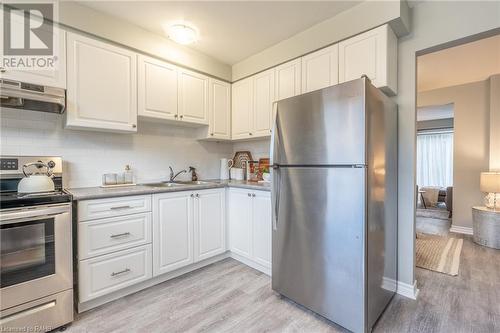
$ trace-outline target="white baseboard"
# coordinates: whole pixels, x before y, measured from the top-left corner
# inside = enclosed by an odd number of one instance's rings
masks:
[[[398,281],[397,284],[397,294],[401,295],[408,298],[416,300],[418,296],[419,290],[417,287],[417,281],[415,281],[413,285],[405,283]]]
[[[233,252],[229,252],[229,256],[234,259],[244,264],[261,272],[269,276],[271,276],[271,268],[268,267],[254,261],[246,258],[238,254]]]
[[[471,227],[467,227],[452,225],[450,229],[450,232],[458,233],[462,234],[473,235],[473,230]]]

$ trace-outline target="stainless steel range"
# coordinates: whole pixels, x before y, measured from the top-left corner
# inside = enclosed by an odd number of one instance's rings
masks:
[[[72,237],[71,196],[62,189],[62,161],[60,157],[16,156],[0,156],[0,163],[0,295],[0,331],[49,331],[73,321]],[[45,166],[54,184],[53,190],[48,192],[18,193],[17,188],[21,180],[26,177],[23,171],[23,165],[33,163],[25,169],[34,169],[33,173]]]

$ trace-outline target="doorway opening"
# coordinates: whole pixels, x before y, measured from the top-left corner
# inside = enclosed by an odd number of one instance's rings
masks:
[[[416,266],[422,268],[456,277],[460,274],[461,256],[463,251],[471,251],[475,245],[471,236],[473,232],[473,207],[484,206],[484,195],[481,191],[480,178],[482,172],[500,169],[500,33],[476,40],[423,54],[417,56],[417,96],[416,143],[417,147],[416,166],[416,197],[415,228],[417,236],[416,243]]]

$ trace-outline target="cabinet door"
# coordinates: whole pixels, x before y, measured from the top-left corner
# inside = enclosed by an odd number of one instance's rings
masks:
[[[276,80],[275,78],[276,83],[275,100],[279,100],[295,96],[301,94],[301,59],[297,59],[276,67]]]
[[[254,97],[253,128],[251,132],[253,136],[269,136],[271,131],[272,111],[272,105],[274,101],[274,81],[275,69],[269,70],[254,76]]]
[[[66,89],[66,38],[65,31],[54,25],[55,42],[54,46],[54,55],[56,59],[54,62],[54,68],[49,70],[19,70],[5,69],[1,76],[2,78],[46,86],[58,87]],[[21,21],[11,20],[12,24]],[[20,28],[24,29],[24,25]]]
[[[326,48],[302,57],[302,93],[308,92],[324,88],[338,83],[338,44],[336,44]]]
[[[225,243],[225,189],[210,190],[200,191],[195,194],[195,220],[194,233],[195,237],[194,248],[194,262],[203,260],[224,252],[226,250]]]
[[[222,139],[229,140],[231,137],[231,130],[230,132],[231,124],[231,85],[225,82],[213,79],[210,79],[209,83],[210,87],[209,92],[209,112],[210,116],[209,129],[209,137],[216,139]]]
[[[271,204],[270,193],[268,192],[255,191],[252,195],[252,253],[253,260],[266,267],[271,268],[271,253],[272,243],[271,234],[272,236]]]
[[[182,267],[193,263],[193,214],[192,199],[189,192],[171,193],[157,194],[153,196],[153,275],[156,276]]]
[[[184,69],[179,69],[179,116],[180,120],[194,124],[208,125],[208,77],[198,73]]]
[[[67,98],[66,127],[71,128],[129,132],[136,132],[137,114],[137,102],[136,53],[98,40],[67,32]]]
[[[237,82],[232,85],[232,139],[237,139],[246,138],[250,136],[253,113],[253,78],[251,77]]]
[[[344,82],[359,78],[363,75],[367,75],[371,80],[373,85],[393,94],[397,93],[397,39],[392,30],[387,24],[378,28],[369,31],[346,40],[339,43],[339,81]]]
[[[231,251],[237,254],[250,259],[251,257],[251,234],[252,230],[251,225],[252,221],[251,220],[252,198],[250,192],[242,190],[229,190],[229,245]]]
[[[149,57],[138,55],[138,115],[141,116],[159,119],[173,120],[177,119],[178,113],[178,71],[176,66]]]

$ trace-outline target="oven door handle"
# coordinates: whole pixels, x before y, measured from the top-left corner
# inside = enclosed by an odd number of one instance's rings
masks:
[[[63,205],[59,205],[39,207],[35,208],[21,209],[12,211],[4,212],[0,212],[0,225],[3,225],[28,221],[38,220],[66,213],[70,213],[70,204],[65,204]]]

